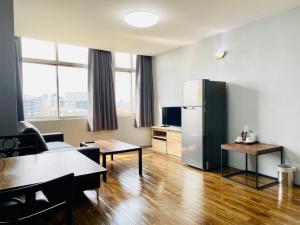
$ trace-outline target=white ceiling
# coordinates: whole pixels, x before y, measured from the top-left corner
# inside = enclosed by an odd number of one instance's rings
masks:
[[[46,40],[79,45],[113,51],[129,52],[150,55],[156,55],[194,42],[209,36],[223,32],[262,18],[299,6],[300,6],[300,0],[14,0],[15,8],[15,31],[16,35],[36,38]],[[128,26],[123,20],[123,15],[134,10],[147,10],[156,14],[160,17],[159,23],[152,27],[144,29],[139,29]]]

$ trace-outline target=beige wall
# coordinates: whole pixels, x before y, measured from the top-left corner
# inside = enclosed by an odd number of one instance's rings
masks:
[[[105,139],[112,138],[127,142],[133,144],[143,146],[147,146],[151,145],[151,128],[136,128],[133,126],[134,122],[134,118],[132,116],[124,117],[118,117],[118,121],[119,129],[115,131],[88,132],[87,133],[86,125],[87,123],[85,119],[66,119],[62,120],[42,121],[31,121],[42,133],[53,132],[63,132],[65,136],[65,142],[66,142],[75,146],[79,146],[79,143],[83,141],[89,141],[101,139]]]

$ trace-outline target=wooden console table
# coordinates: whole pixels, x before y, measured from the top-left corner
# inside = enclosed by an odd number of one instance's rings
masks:
[[[182,152],[181,128],[177,127],[171,127],[173,126],[168,127],[154,126],[152,128],[152,149],[157,152],[163,154],[178,158],[181,158]]]
[[[244,183],[234,180],[230,179],[231,180],[244,185],[257,189],[262,189],[278,184],[278,182],[277,178],[271,177],[261,174],[259,174],[258,170],[258,160],[259,156],[265,154],[279,151],[281,155],[280,162],[282,165],[283,161],[283,146],[267,144],[264,144],[260,143],[248,145],[240,144],[232,143],[234,144],[225,144],[221,145],[221,173],[222,177],[229,179],[229,178],[235,175],[239,174],[246,173],[246,176],[249,173],[253,173],[252,171],[248,171],[248,154],[250,155],[254,155],[255,157],[256,162],[255,169],[255,186]],[[223,150],[231,151],[235,152],[244,153],[245,155],[245,170],[240,171],[224,175],[223,165],[222,160],[223,154]],[[259,178],[259,176],[261,176],[273,179],[274,180],[270,183],[264,184],[265,185],[260,185],[258,184]]]

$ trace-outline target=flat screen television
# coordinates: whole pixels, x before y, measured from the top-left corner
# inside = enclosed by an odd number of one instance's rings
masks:
[[[162,107],[162,124],[165,126],[174,126],[181,127],[181,107]]]

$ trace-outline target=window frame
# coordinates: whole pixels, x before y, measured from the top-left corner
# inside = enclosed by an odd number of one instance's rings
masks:
[[[76,68],[83,68],[87,69],[88,68],[88,64],[74,63],[59,61],[58,56],[58,43],[54,42],[55,52],[55,60],[35,59],[37,58],[23,57],[22,55],[22,63],[40,64],[45,65],[51,65],[56,67],[56,84],[57,104],[57,116],[55,117],[40,117],[24,118],[28,121],[40,121],[55,120],[76,119],[82,119],[87,117],[87,115],[85,116],[61,116],[60,113],[60,100],[59,95],[60,97],[59,86],[59,78],[58,67],[61,66]]]
[[[133,77],[133,73],[137,74],[136,73],[136,68],[134,68],[133,59],[134,55],[137,55],[135,54],[129,53],[125,53],[130,55],[130,59],[131,67],[129,68],[116,67],[116,53],[123,53],[125,52],[113,52],[112,55],[113,55],[112,59],[113,67],[114,85],[114,89],[115,87],[116,73],[119,72],[131,73],[130,74],[131,79],[130,86],[130,112],[128,113],[118,113],[117,111],[117,115],[120,116],[124,117],[133,116],[135,113],[134,104],[132,101],[133,92],[132,88]],[[116,107],[117,109],[117,104]],[[116,90],[115,88],[114,90]]]

